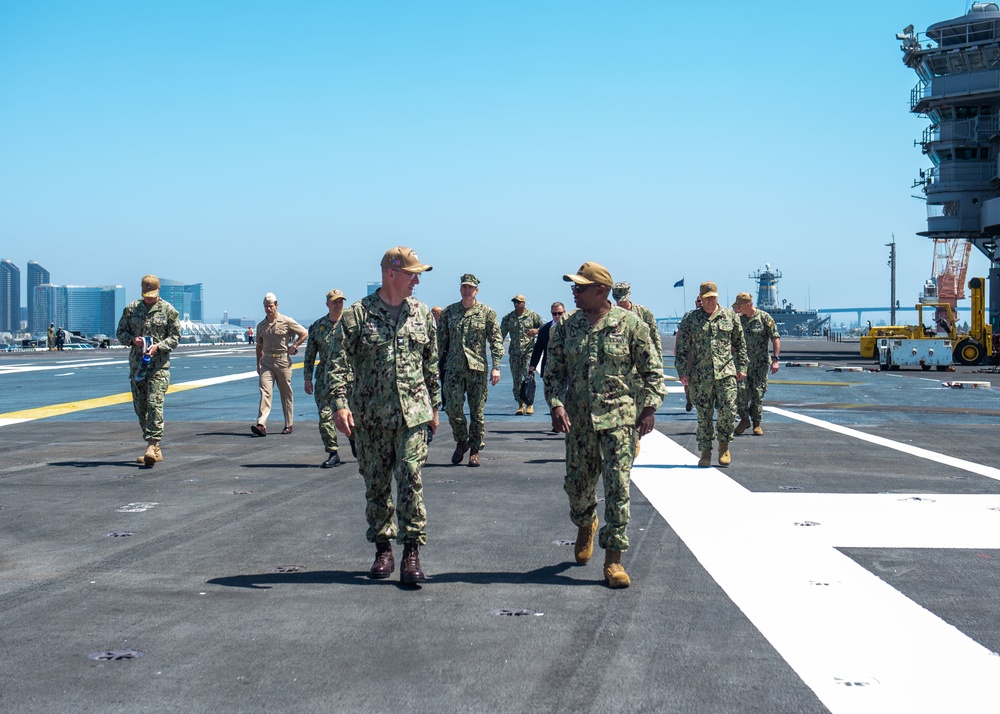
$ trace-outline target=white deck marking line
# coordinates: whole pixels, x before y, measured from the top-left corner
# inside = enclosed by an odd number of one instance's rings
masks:
[[[939,463],[945,465],[954,467],[996,480],[1000,480],[1000,469],[937,453],[923,448],[905,444],[830,422],[799,414],[775,407],[764,406],[763,410],[779,415],[871,443]]]
[[[697,469],[695,456],[656,430],[643,439],[643,447],[632,472],[632,480],[732,600],[833,714],[904,712],[995,711],[995,682],[1000,680],[1000,658],[834,549],[838,546],[873,547],[957,547],[1000,548],[1000,512],[987,509],[1000,507],[1000,496],[932,495],[933,501],[915,501],[895,495],[852,495],[751,493],[715,468]],[[794,525],[809,521],[819,524],[810,527]]]
[[[76,361],[47,365],[0,365],[0,375],[64,369],[72,367],[78,368],[83,367],[116,365],[127,364],[129,360]]]

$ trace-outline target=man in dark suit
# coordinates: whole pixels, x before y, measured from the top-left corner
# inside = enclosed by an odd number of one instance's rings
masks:
[[[536,368],[541,362],[541,367],[539,370],[539,375],[544,377],[544,361],[546,356],[550,331],[552,327],[566,312],[564,305],[560,302],[554,302],[551,307],[552,320],[541,327],[538,334],[532,353],[529,364],[529,373],[533,374]]]

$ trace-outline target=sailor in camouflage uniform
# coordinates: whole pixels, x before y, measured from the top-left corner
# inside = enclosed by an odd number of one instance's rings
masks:
[[[520,397],[521,386],[529,370],[529,364],[535,338],[542,325],[541,317],[536,312],[526,309],[526,297],[519,293],[513,297],[514,310],[504,316],[500,325],[502,339],[510,335],[508,359],[513,381],[513,392],[515,400],[518,404],[517,415],[533,414],[533,406],[524,404]]]
[[[486,346],[490,347],[493,367],[489,375],[489,385],[494,386],[501,380],[500,364],[503,354],[503,341],[495,311],[477,301],[479,280],[472,273],[462,275],[460,286],[461,300],[445,307],[437,324],[438,354],[444,375],[443,388],[443,400],[456,444],[451,463],[458,465],[462,460],[466,450],[470,450],[469,467],[480,466],[479,451],[484,447],[485,420],[484,413],[487,399]],[[464,404],[467,397],[470,413],[468,423],[464,414]]]
[[[655,355],[659,355],[661,367],[662,365],[662,348],[661,339],[653,312],[644,306],[631,302],[631,285],[626,282],[616,282],[612,290],[612,294],[617,306],[635,313],[649,328],[653,351]],[[642,388],[637,372],[633,372],[631,384],[634,391]],[[637,441],[636,450],[637,457],[639,452],[639,444]]]
[[[697,444],[700,451],[699,467],[710,467],[713,441],[718,436],[720,466],[727,466],[732,462],[728,444],[732,441],[736,419],[737,382],[745,379],[748,359],[743,331],[737,313],[718,304],[718,291],[715,283],[705,282],[700,285],[701,308],[690,311],[683,317],[678,329],[675,348],[675,364],[682,384],[688,387],[690,398],[696,408],[698,417]],[[718,409],[718,424],[713,426],[713,418]]]
[[[341,290],[333,289],[326,295],[327,315],[317,320],[309,327],[303,368],[305,394],[313,394],[319,411],[319,429],[328,457],[321,465],[322,468],[332,468],[340,465],[339,447],[328,385],[330,345],[335,328],[343,312],[345,297]],[[350,401],[353,378],[349,378],[348,387],[348,400]],[[352,439],[351,444],[352,452],[356,450]],[[314,373],[316,377],[315,386],[313,381]]]
[[[382,287],[346,309],[334,333],[331,349],[329,384],[337,429],[349,436],[356,431],[359,468],[366,485],[367,540],[376,544],[376,557],[369,574],[374,579],[388,578],[396,568],[390,540],[395,539],[404,545],[400,574],[402,583],[418,583],[426,581],[419,559],[419,546],[426,543],[426,513],[423,500],[421,470],[427,458],[427,425],[436,432],[440,399],[436,332],[430,309],[411,295],[421,273],[432,269],[421,263],[412,249],[400,246],[387,251],[381,260]],[[347,400],[350,374],[355,377],[353,405]],[[392,497],[393,474],[396,478],[397,494],[395,504]]]
[[[163,460],[160,444],[163,434],[163,411],[165,394],[169,386],[169,353],[178,345],[180,337],[178,311],[169,303],[159,298],[160,281],[155,275],[145,275],[141,281],[141,298],[125,306],[117,328],[117,338],[121,344],[130,346],[129,369],[133,405],[147,443],[146,452],[137,460],[150,467]],[[150,355],[150,362],[143,379],[135,380],[136,370],[144,354]]]
[[[653,430],[656,410],[665,396],[661,358],[654,354],[648,327],[634,313],[611,305],[608,299],[613,283],[607,268],[589,261],[575,274],[564,276],[564,280],[573,282],[574,299],[578,308],[551,328],[544,382],[546,399],[551,408],[553,431],[567,433],[565,490],[569,496],[571,520],[579,527],[574,552],[577,563],[586,564],[592,556],[594,535],[598,530],[596,484],[603,477],[605,493],[605,524],[599,535],[599,544],[605,551],[604,578],[611,588],[629,587],[631,580],[621,564],[621,553],[628,549],[629,495],[630,472],[637,439]],[[642,387],[634,392],[630,385],[633,372],[637,372]]]
[[[743,433],[752,425],[754,435],[764,435],[761,427],[763,398],[768,386],[768,374],[777,374],[780,362],[780,337],[776,323],[769,313],[754,307],[752,295],[742,292],[737,295],[733,308],[739,314],[746,341],[749,362],[746,379],[738,384],[737,408],[740,419],[734,433],[738,435]],[[772,358],[768,358],[768,342],[772,345]]]

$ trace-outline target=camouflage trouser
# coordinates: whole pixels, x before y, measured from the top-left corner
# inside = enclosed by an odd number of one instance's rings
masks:
[[[130,379],[131,390],[134,409],[137,416],[143,432],[143,437],[146,441],[153,440],[158,441],[162,439],[164,422],[163,411],[165,394],[169,386],[169,369],[160,369],[148,373],[145,379],[138,381]]]
[[[319,431],[327,453],[337,453],[339,448],[332,407],[329,397],[324,390],[315,389],[314,396],[319,412]]]
[[[515,352],[511,352],[508,357],[511,372],[513,381],[513,392],[515,403],[521,404],[520,393],[520,389],[523,381],[528,372],[530,357],[530,352],[523,353]]]
[[[715,380],[692,381],[689,386],[690,399],[697,411],[698,425],[696,437],[699,450],[710,450],[716,438],[721,442],[732,442],[736,420],[737,385],[736,378],[733,376]],[[718,409],[718,419],[717,428],[713,424],[714,411]]]
[[[443,400],[450,425],[456,442],[468,441],[472,448],[481,450],[484,445],[485,419],[484,415],[487,398],[487,372],[480,371],[448,369],[445,373],[445,381],[443,385]],[[467,394],[470,414],[468,422],[463,411]]]
[[[605,496],[605,523],[599,532],[599,546],[607,550],[624,551],[628,549],[627,528],[630,516],[629,501],[630,472],[635,453],[637,431],[632,425],[599,431],[574,425],[566,438],[566,473],[564,489],[569,497],[571,521],[579,527],[587,527],[597,516],[597,501],[596,491],[598,479],[603,477]]]
[[[423,545],[426,541],[426,513],[423,501],[421,470],[427,458],[427,423],[411,428],[401,427],[369,430],[358,425],[356,439],[359,469],[365,480],[366,490],[366,516],[368,523],[366,537],[369,542],[396,540],[400,543],[411,542]],[[395,506],[392,496],[392,483],[395,475],[397,496]],[[393,518],[394,513],[398,522],[398,530]]]
[[[762,419],[763,398],[768,386],[768,365],[762,369],[756,368],[750,368],[746,378],[738,384],[737,412],[739,417],[748,417],[754,425],[760,424]]]

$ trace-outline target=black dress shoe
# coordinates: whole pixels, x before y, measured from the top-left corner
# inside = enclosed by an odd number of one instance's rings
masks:
[[[260,424],[256,424],[250,427],[253,434],[260,437],[264,437],[267,435],[265,426]]]
[[[287,426],[282,430],[281,434],[285,435],[294,433],[293,432],[293,430],[292,426]]]
[[[331,468],[339,466],[341,462],[338,452],[332,452],[325,461],[321,464],[321,468]]]

